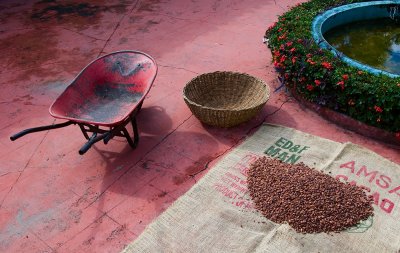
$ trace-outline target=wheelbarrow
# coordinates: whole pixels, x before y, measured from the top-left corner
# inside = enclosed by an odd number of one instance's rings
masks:
[[[137,145],[139,140],[139,135],[136,121],[136,117],[142,106],[144,98],[149,91],[157,74],[157,67],[156,63],[152,57],[142,52],[136,51],[118,51],[103,56],[93,61],[83,69],[65,90],[52,104],[49,109],[50,114],[55,118],[67,121],[62,123],[36,127],[23,130],[9,138],[13,141],[27,134],[36,132],[43,131],[65,127],[71,125],[78,125],[87,141],[79,150],[79,154],[82,155],[88,151],[92,145],[102,140],[106,145],[114,136],[125,137],[130,146],[134,149]],[[130,122],[132,124],[133,132],[133,138],[129,133],[126,127]]]

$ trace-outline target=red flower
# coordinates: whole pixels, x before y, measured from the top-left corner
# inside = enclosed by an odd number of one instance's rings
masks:
[[[285,33],[277,38],[279,39],[277,40],[282,40],[286,39],[287,33]]]
[[[280,56],[280,52],[278,50],[274,50],[276,51],[273,51],[273,55],[276,57],[279,57]]]
[[[311,58],[312,57],[312,53],[311,55],[310,53],[306,55],[307,58]]]
[[[343,86],[345,85],[344,81],[341,81],[336,84],[340,86],[343,91],[345,87]]]
[[[278,32],[280,32],[284,29],[282,28],[280,28],[279,27]]]
[[[268,29],[269,30],[273,29],[276,25],[277,23],[276,21],[275,23],[271,25]]]
[[[321,82],[320,80],[315,80],[314,82],[316,86],[320,86]]]
[[[279,63],[275,60],[274,62],[274,66],[277,67],[279,66]]]
[[[317,63],[311,60],[312,59],[307,59],[307,62],[311,64],[311,65],[315,65]]]
[[[294,47],[290,49],[290,53],[291,51],[292,53],[296,51],[296,47],[295,49]]]
[[[343,75],[342,76],[343,80],[346,81],[349,79],[349,75],[345,74]]]
[[[309,84],[309,85],[306,86],[306,89],[310,91],[312,91],[314,88],[314,86]]]
[[[331,70],[332,68],[332,67],[331,63],[327,62],[322,62],[321,65],[326,69]]]
[[[297,57],[293,57],[292,59],[292,63],[295,64]]]
[[[286,45],[287,47],[291,47],[293,44],[293,42],[291,41],[289,42],[287,42]]]
[[[298,43],[302,43],[303,40],[302,39],[298,39],[297,41]]]
[[[383,112],[383,109],[380,107],[375,105],[374,108],[376,112],[381,113]]]
[[[281,63],[285,61],[286,60],[286,56],[284,55],[282,55],[280,59],[280,61]]]

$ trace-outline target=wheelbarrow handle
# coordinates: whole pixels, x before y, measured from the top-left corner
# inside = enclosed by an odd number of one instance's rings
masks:
[[[82,155],[86,153],[91,147],[91,146],[97,142],[102,140],[106,138],[110,135],[110,132],[107,132],[101,135],[97,136],[97,133],[93,133],[93,134],[89,139],[81,148],[79,151],[79,154]]]
[[[43,131],[60,128],[65,127],[69,125],[74,124],[74,122],[68,121],[63,123],[50,125],[37,127],[26,129],[18,133],[11,136],[9,140],[14,141],[19,138],[27,134],[37,132]]]

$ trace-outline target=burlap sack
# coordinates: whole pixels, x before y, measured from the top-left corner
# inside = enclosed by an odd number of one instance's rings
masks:
[[[393,163],[364,148],[349,143],[343,144],[331,141],[280,126],[264,125],[252,136],[226,156],[199,182],[151,224],[146,229],[134,242],[126,247],[124,252],[241,252],[364,252],[381,253],[385,252],[398,253],[400,248],[400,166]],[[276,224],[263,217],[253,208],[246,185],[246,177],[249,165],[253,161],[264,154],[292,163],[302,162],[342,180],[366,187],[375,198],[374,216],[349,230],[339,233],[299,234],[286,224]]]

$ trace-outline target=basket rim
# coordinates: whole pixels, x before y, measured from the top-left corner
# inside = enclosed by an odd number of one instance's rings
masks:
[[[192,105],[205,109],[216,111],[232,111],[236,112],[248,110],[251,110],[264,104],[269,100],[270,96],[270,89],[266,82],[263,80],[257,77],[247,74],[248,73],[229,71],[217,71],[213,72],[210,72],[201,74],[193,78],[188,82],[186,84],[183,89],[183,96],[184,100]],[[257,103],[252,106],[240,109],[227,109],[211,107],[202,105],[195,102],[190,99],[186,96],[186,92],[188,85],[197,79],[203,76],[208,75],[212,75],[214,74],[218,74],[216,75],[225,74],[234,74],[246,76],[254,79],[258,82],[262,84],[265,90],[265,92],[263,98],[261,102]]]

